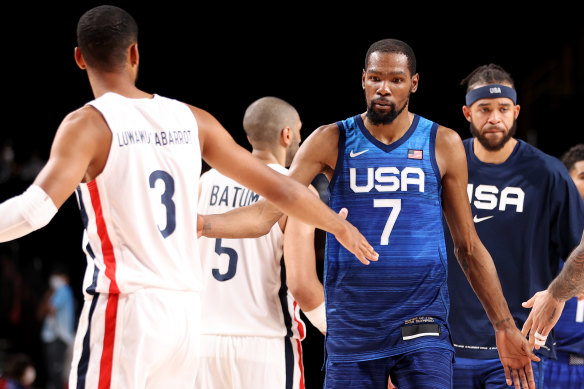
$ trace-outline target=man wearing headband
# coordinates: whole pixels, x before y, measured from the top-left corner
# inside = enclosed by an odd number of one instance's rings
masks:
[[[579,242],[584,224],[584,203],[566,169],[559,160],[514,137],[520,107],[517,103],[517,95],[512,77],[500,66],[489,64],[477,68],[461,83],[467,86],[466,103],[463,107],[463,114],[470,124],[471,138],[464,140],[468,164],[468,185],[467,190],[476,229],[481,240],[493,258],[509,308],[517,325],[522,326],[530,312],[520,305],[536,291],[545,289],[557,273],[559,261],[567,256]],[[492,326],[455,260],[452,239],[446,235],[449,269],[449,291],[451,298],[450,324],[456,353],[454,368],[454,388],[506,388],[505,373],[499,361]],[[532,341],[538,346],[535,354],[541,358],[541,362],[532,362],[537,389],[543,387],[543,372],[546,358],[555,358],[553,333],[546,336],[534,332]]]

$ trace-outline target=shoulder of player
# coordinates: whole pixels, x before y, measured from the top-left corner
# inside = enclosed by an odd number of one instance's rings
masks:
[[[335,123],[329,123],[331,124],[322,125],[316,128],[306,139],[305,143],[312,143],[317,142],[324,145],[337,145],[339,137],[339,126]]]
[[[568,174],[564,164],[557,158],[522,140],[518,140],[523,159],[528,159],[532,167],[542,174],[546,172],[552,174],[559,174],[561,175]]]
[[[59,132],[70,132],[79,133],[84,135],[99,134],[110,134],[109,128],[105,119],[101,113],[95,108],[89,105],[86,105],[78,109],[67,114],[59,127]]]
[[[445,126],[439,125],[437,130],[436,137],[436,150],[440,151],[445,148],[448,149],[460,147],[463,145],[461,137],[456,131]]]

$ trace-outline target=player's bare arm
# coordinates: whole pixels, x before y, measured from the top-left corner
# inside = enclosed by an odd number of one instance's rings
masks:
[[[105,121],[99,112],[90,106],[86,106],[67,115],[57,130],[51,149],[49,158],[46,164],[35,179],[34,183],[42,188],[51,198],[58,209],[67,200],[81,182],[89,182],[102,172],[107,159],[111,142],[111,133]]]
[[[556,324],[560,317],[566,301],[571,298],[580,295],[584,290],[584,232],[580,244],[576,247],[570,255],[560,273],[552,282],[546,290],[538,292],[530,299],[526,302],[522,304],[525,308],[532,308],[532,309],[522,329],[522,333],[529,336],[530,344],[539,350],[540,346],[536,341],[536,333],[541,334],[541,336],[546,337]]]
[[[266,234],[277,220],[281,217],[282,213],[276,206],[263,199],[249,206],[241,207],[219,215],[200,215],[198,221],[200,225],[198,229],[202,236],[220,238],[255,238]],[[321,126],[311,134],[298,151],[292,163],[289,175],[298,181],[307,185],[320,173],[325,173],[330,180],[332,176],[333,168],[336,162],[338,145],[338,129],[336,125]]]
[[[316,257],[314,244],[315,234],[315,228],[306,224],[295,218],[287,218],[284,239],[284,258],[286,270],[286,282],[289,289],[300,307],[312,324],[324,334],[326,331],[326,316],[324,308],[324,288],[318,277],[316,269]],[[312,185],[308,187],[318,196],[316,189]]]
[[[516,388],[535,388],[533,373],[530,360],[539,361],[539,358],[534,355],[526,339],[516,327],[503,294],[497,272],[491,257],[477,235],[472,218],[467,192],[468,178],[466,156],[462,142],[458,134],[451,129],[440,127],[437,134],[436,147],[436,156],[442,178],[444,214],[453,238],[455,254],[463,271],[485,310],[495,330],[500,358],[505,370],[508,385],[511,385],[511,375]]]
[[[306,187],[311,180],[301,182],[276,172],[255,158],[246,150],[237,144],[229,134],[214,117],[202,110],[191,107],[199,125],[199,136],[202,155],[206,162],[228,177],[235,179],[243,185],[261,195],[285,213],[298,218],[306,223],[330,232],[334,234],[340,242],[362,262],[367,264],[371,260],[377,260],[377,254],[359,231],[312,194]],[[270,214],[276,215],[271,225],[281,216],[270,211]]]
[[[318,128],[308,136],[295,156],[290,167],[290,171],[289,175],[298,181],[307,185],[312,182],[319,173],[325,174],[329,180],[331,179],[336,165],[338,154],[339,130],[337,124],[329,124]]]

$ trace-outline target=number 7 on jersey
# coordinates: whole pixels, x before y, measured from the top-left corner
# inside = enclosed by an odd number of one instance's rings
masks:
[[[381,235],[380,244],[383,245],[388,245],[389,238],[395,223],[399,214],[401,210],[401,199],[374,199],[374,208],[392,208],[388,218],[385,226]]]

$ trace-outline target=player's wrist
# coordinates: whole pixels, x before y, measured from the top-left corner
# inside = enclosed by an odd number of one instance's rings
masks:
[[[495,331],[503,331],[511,329],[516,328],[515,322],[511,316],[509,316],[499,320],[495,321],[493,325]]]
[[[326,315],[325,302],[323,301],[320,305],[313,309],[309,311],[303,311],[305,315],[311,323],[313,325],[322,333],[326,333],[327,326],[326,319]]]

